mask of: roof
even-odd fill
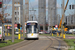
[[[36,21],[27,21],[27,23],[39,23]]]

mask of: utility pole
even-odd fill
[[[74,5],[74,20],[75,18],[75,4]],[[74,4],[75,2],[75,0],[74,0]],[[75,25],[75,22],[74,23]]]
[[[52,9],[54,8],[51,8],[51,15],[50,15],[51,17],[50,21],[51,29],[51,35],[52,33],[52,20],[53,22],[52,17]]]
[[[14,11],[14,0],[12,0],[12,42],[14,42],[14,24],[15,20]]]
[[[25,32],[25,20],[24,11],[24,7],[23,9],[23,22],[22,20],[23,24],[23,38],[24,40]]]
[[[32,22],[33,20],[33,15],[32,17]]]
[[[2,42],[3,40],[3,22],[4,16],[3,5],[3,0],[2,1]]]
[[[25,0],[25,22],[29,20],[29,0]]]
[[[28,11],[31,11],[29,12],[34,11],[34,15],[35,17],[35,13],[36,9],[35,11],[33,7],[33,9]],[[32,15],[32,20],[33,22],[33,18],[34,18]]]

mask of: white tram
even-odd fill
[[[38,34],[39,36],[38,31],[38,22],[36,21],[27,21],[26,28],[26,38],[29,39],[34,39],[34,38],[38,39]]]

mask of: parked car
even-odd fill
[[[56,31],[57,33],[61,33],[61,31]]]
[[[66,31],[64,32],[67,34],[72,34],[72,32]]]
[[[49,34],[48,30],[47,32],[46,30],[46,34]]]
[[[39,32],[39,34],[44,34],[44,32]]]
[[[52,30],[52,33],[55,34],[57,33],[56,30]],[[51,32],[50,30],[49,35]]]
[[[15,28],[15,34],[19,34],[19,32],[18,28]]]

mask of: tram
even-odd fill
[[[39,38],[38,35],[39,37],[38,28],[38,22],[36,21],[27,21],[26,28],[26,39],[38,39]]]

